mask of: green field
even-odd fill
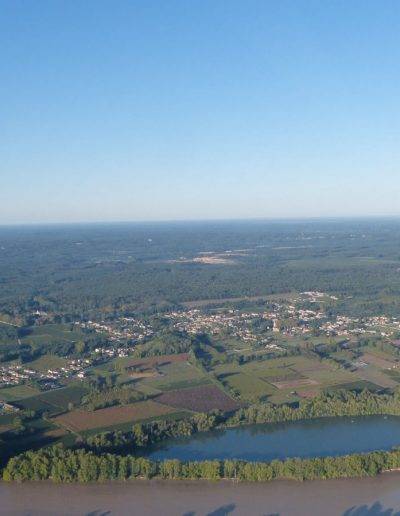
[[[63,324],[48,324],[40,326],[35,326],[30,328],[30,333],[21,337],[21,342],[25,344],[30,344],[34,347],[50,343],[54,344],[72,342],[76,342],[83,338],[84,334],[78,328],[74,327],[71,330],[71,325]]]
[[[33,361],[25,365],[31,369],[34,369],[40,372],[46,372],[50,369],[59,369],[63,367],[67,364],[67,360],[65,358],[54,355],[44,355]]]
[[[240,371],[235,372],[230,368],[218,368],[218,379],[222,384],[239,397],[240,400],[252,402],[256,402],[263,398],[271,396],[276,390],[276,388],[260,378],[259,377],[244,373]]]
[[[7,402],[12,402],[21,399],[30,397],[35,395],[39,393],[39,390],[29,386],[25,385],[18,385],[16,386],[8,387],[0,389],[0,400]]]
[[[137,382],[138,389],[143,385],[156,389],[160,391],[164,391],[202,385],[210,382],[209,378],[194,366],[185,362],[175,362],[158,367],[158,371],[160,372],[160,376],[143,379]]]
[[[79,385],[72,385],[67,387],[45,392],[35,396],[23,399],[17,404],[23,409],[46,411],[52,415],[67,410],[70,402],[75,405],[79,405],[82,396],[88,392],[86,387]]]

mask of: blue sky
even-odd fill
[[[343,216],[378,215],[400,215],[400,3],[392,0],[306,1],[165,0],[121,1],[0,0],[0,223],[37,222]]]

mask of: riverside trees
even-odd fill
[[[302,459],[275,460],[271,462],[251,462],[232,460],[221,461],[217,460],[182,462],[178,460],[169,460],[154,462],[145,458],[128,455],[105,454],[99,455],[83,450],[69,450],[59,446],[35,451],[30,451],[10,459],[3,473],[3,480],[8,481],[49,480],[56,482],[98,482],[112,480],[125,480],[139,478],[185,479],[204,479],[208,480],[231,479],[246,481],[269,481],[275,479],[305,480],[373,476],[385,470],[400,468],[400,450],[397,449],[389,452],[379,451],[363,454],[355,454],[337,457]]]

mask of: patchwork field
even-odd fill
[[[231,363],[216,367],[215,371],[220,382],[242,400],[250,403],[267,399],[275,403],[281,403],[295,400],[302,397],[309,397],[316,394],[321,390],[340,384],[351,383],[360,379],[355,374],[343,369],[338,369],[327,363],[322,363],[318,359],[301,356],[295,356],[259,361],[253,361],[242,365]]]
[[[391,353],[378,348],[374,346],[368,346],[360,355],[346,357],[349,363],[353,363],[356,368],[355,374],[360,382],[364,382],[366,385],[375,386],[375,389],[394,389],[400,382],[400,362],[398,357]]]
[[[102,428],[128,422],[135,422],[176,412],[174,408],[166,406],[151,400],[145,401],[123,406],[119,406],[102,409],[92,412],[80,410],[76,410],[66,413],[54,418],[54,422],[72,431],[77,432],[98,428]]]

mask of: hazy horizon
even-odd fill
[[[97,220],[65,221],[27,222],[0,223],[0,228],[24,227],[63,226],[92,226],[145,225],[192,224],[217,224],[264,223],[268,224],[281,223],[295,224],[300,223],[347,223],[356,222],[381,221],[385,222],[392,221],[400,221],[400,215],[357,215],[353,216],[348,216],[294,217],[266,217],[230,218],[215,218],[203,219],[199,218],[187,219],[167,219],[125,220]]]

